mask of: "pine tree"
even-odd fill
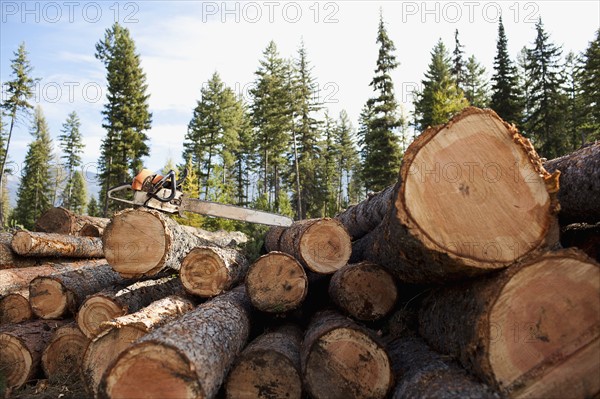
[[[87,214],[90,216],[98,217],[102,215],[101,214],[100,206],[95,196],[92,196],[90,200],[87,205]]]
[[[64,134],[59,135],[60,146],[64,155],[62,157],[64,160],[64,167],[66,171],[66,181],[62,196],[62,206],[73,211],[74,198],[77,197],[77,202],[79,206],[82,193],[75,191],[75,173],[81,164],[81,155],[85,146],[82,141],[82,137],[80,131],[81,123],[75,111],[69,114],[67,119],[63,126],[62,133]],[[77,178],[83,178],[81,175]]]
[[[182,174],[184,169],[187,169],[187,177],[182,183],[181,188],[182,192],[190,198],[199,198],[200,193],[199,180],[196,172],[196,168],[190,156],[188,157],[185,164],[180,168],[180,174]],[[173,217],[178,223],[195,227],[202,227],[204,219],[202,215],[194,213],[186,213],[184,217],[176,216]]]
[[[464,50],[463,52],[464,45],[460,44],[458,28],[457,30],[456,28],[454,37],[455,41],[455,47],[453,52],[452,67],[451,72],[454,79],[459,89],[460,89],[466,92],[467,86],[467,65],[464,60]]]
[[[18,191],[17,204],[14,215],[17,223],[28,229],[33,228],[34,224],[41,214],[52,206],[50,195],[52,186],[52,178],[49,165],[52,157],[52,143],[49,132],[47,123],[40,106],[35,109],[34,123],[31,129],[31,133],[34,139],[29,145],[24,164],[21,181]]]
[[[486,74],[485,68],[476,60],[474,55],[471,55],[468,60],[466,66],[466,71],[464,77],[463,87],[464,95],[471,105],[482,108],[487,107],[489,102],[488,85],[485,74]]]
[[[584,139],[586,142],[596,140],[600,140],[600,29],[597,30],[595,39],[591,42],[583,54],[582,67],[579,79],[581,83],[582,91],[584,126]]]
[[[361,192],[366,193],[367,186],[366,183],[365,170],[366,160],[369,156],[370,147],[372,147],[371,142],[373,136],[371,133],[371,120],[373,117],[373,111],[367,102],[363,107],[359,116],[359,125],[357,133],[357,143],[359,147],[360,164],[358,165],[357,169],[361,185],[360,189],[354,188]]]
[[[83,214],[86,208],[87,200],[87,187],[86,182],[81,171],[77,170],[73,172],[71,179],[72,179],[72,193],[70,201],[70,209],[74,212],[78,214]]]
[[[8,216],[10,207],[9,205],[10,201],[7,185],[8,175],[11,171],[7,169],[4,174],[0,175],[3,181],[0,185],[2,192],[0,196],[0,205],[1,209],[0,214]],[[3,110],[0,109],[0,159],[5,158],[5,132],[3,118]],[[4,224],[0,224],[0,229],[6,225]]]
[[[563,90],[564,90],[566,97],[565,122],[565,130],[569,135],[569,149],[574,150],[585,143],[586,134],[585,129],[585,113],[586,107],[584,99],[581,79],[583,66],[581,61],[573,52],[569,52],[565,59],[563,74],[563,79],[565,83]]]
[[[345,110],[341,110],[335,133],[335,144],[337,152],[338,180],[336,208],[336,213],[347,207],[350,201],[351,182],[354,169],[359,162],[354,140],[354,130],[347,114]]]
[[[322,144],[323,150],[323,159],[320,165],[321,170],[323,192],[321,200],[322,204],[320,217],[334,216],[338,209],[337,205],[339,180],[339,169],[338,165],[339,159],[339,148],[336,143],[337,132],[338,128],[335,121],[326,112],[324,124],[324,143]]]
[[[106,194],[108,188],[129,180],[142,168],[142,157],[149,155],[148,138],[145,132],[150,129],[152,116],[148,109],[148,100],[146,78],[140,64],[140,56],[136,53],[134,41],[130,36],[129,30],[116,23],[111,28],[106,30],[104,38],[96,44],[96,58],[103,62],[107,71],[107,102],[102,112],[104,116],[103,128],[108,132],[102,142],[99,164],[101,185],[101,196],[104,200],[104,216],[108,214],[109,206]],[[113,202],[109,208],[117,210],[117,204]]]
[[[249,191],[251,175],[253,172],[253,166],[255,162],[256,155],[255,146],[255,140],[249,114],[246,106],[241,101],[241,113],[239,130],[238,134],[239,138],[239,146],[233,151],[235,162],[234,160],[236,197],[235,203],[241,206],[245,206],[249,205]]]

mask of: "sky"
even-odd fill
[[[180,163],[184,137],[203,84],[217,71],[225,83],[246,99],[264,50],[273,39],[282,57],[295,57],[300,44],[304,42],[319,90],[318,98],[334,118],[345,108],[356,127],[361,108],[373,93],[369,84],[373,76],[378,49],[376,38],[380,8],[389,34],[396,47],[395,55],[401,65],[392,73],[397,99],[408,116],[412,110],[412,91],[420,86],[434,46],[440,37],[451,52],[454,47],[454,32],[457,28],[467,57],[473,53],[491,77],[497,37],[498,17],[502,16],[508,40],[509,52],[513,60],[524,46],[531,47],[535,36],[535,23],[540,16],[553,43],[563,46],[563,53],[584,51],[600,26],[600,1],[267,1],[1,1],[0,6],[0,82],[10,80],[10,62],[21,41],[25,43],[33,69],[33,76],[40,78],[33,103],[41,105],[55,142],[69,113],[76,110],[81,120],[85,147],[83,156],[84,170],[90,175],[95,173],[103,135],[101,111],[106,101],[105,67],[94,57],[95,45],[115,21],[130,29],[147,78],[150,110],[153,114],[152,128],[149,132],[151,153],[144,161],[148,169],[159,170],[170,160]],[[9,152],[11,165],[18,174],[11,179],[15,186],[31,136],[29,132],[31,121],[24,117],[15,128]]]

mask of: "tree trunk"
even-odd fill
[[[55,381],[60,381],[64,384],[65,381],[72,382],[79,380],[83,354],[90,341],[81,331],[74,320],[72,322],[59,327],[54,333],[49,343],[43,352],[41,360],[42,368],[46,376]]]
[[[50,233],[38,233],[21,230],[14,234],[12,241],[12,248],[17,254],[25,256],[33,256],[87,258],[100,258],[104,257],[101,239],[96,237],[81,237]]]
[[[140,397],[151,398],[214,397],[236,357],[243,348],[249,335],[251,306],[243,289],[236,289],[219,296],[187,313],[175,322],[154,330],[120,355],[104,374],[99,389],[101,397],[122,398]]]
[[[564,247],[576,247],[582,250],[589,256],[593,258],[598,262],[600,262],[600,222],[594,225],[590,225],[581,223],[577,223],[566,226],[561,229],[561,245]]]
[[[452,279],[460,279],[507,267],[512,264],[530,260],[558,243],[558,226],[555,214],[559,207],[555,198],[558,187],[558,174],[551,175],[545,171],[531,144],[518,133],[514,127],[503,122],[494,112],[470,107],[444,125],[428,129],[415,140],[406,151],[400,173],[400,180],[394,187],[393,205],[377,228],[354,244],[352,261],[369,260],[387,268],[401,280],[411,283],[445,282]]]
[[[204,245],[210,245],[210,243],[196,236],[185,229],[169,217],[156,210],[141,209],[128,209],[114,215],[104,233],[103,238],[106,259],[116,272],[126,277],[152,276],[167,268],[178,270],[183,259],[193,248]]]
[[[193,304],[189,300],[173,295],[161,299],[138,311],[104,323],[105,328],[88,346],[82,359],[82,378],[88,391],[93,397],[98,397],[98,386],[105,371],[117,356],[150,331],[171,321],[194,308]]]
[[[185,257],[181,263],[179,274],[183,285],[186,291],[191,294],[202,297],[212,297],[232,288],[243,280],[245,276],[249,266],[247,259],[237,251],[233,249],[203,246],[192,249]]]
[[[64,321],[55,321],[36,320],[18,324],[12,324],[3,326],[0,330],[0,368],[4,377],[4,381],[8,390],[7,397],[9,397],[12,390],[20,387],[35,376],[39,369],[42,352],[51,338],[53,330],[65,323]]]
[[[376,339],[374,333],[333,311],[322,311],[315,315],[305,334],[301,353],[305,387],[313,398],[384,398],[390,389],[393,379],[389,358],[384,348]]]
[[[287,227],[274,226],[269,229],[265,235],[264,240],[264,245],[267,252],[278,251],[280,247],[280,239],[282,235],[285,231]]]
[[[175,277],[165,277],[157,280],[149,280],[137,282],[124,288],[118,287],[112,287],[91,295],[86,298],[79,309],[76,318],[79,327],[86,337],[93,339],[102,331],[101,327],[102,323],[127,314],[136,312],[151,303],[165,297],[172,295],[179,295],[186,296],[180,280]]]
[[[591,397],[599,392],[598,365],[600,330],[600,266],[578,250],[569,249],[546,254],[529,263],[509,268],[498,275],[443,288],[424,300],[419,319],[421,333],[435,349],[456,357],[468,369],[495,388],[512,397]]]
[[[600,141],[588,145],[568,155],[545,162],[544,166],[549,172],[560,171],[560,190],[558,194],[558,199],[560,203],[560,209],[559,218],[562,225],[581,222],[591,224],[600,223]]]
[[[273,399],[277,398],[300,399],[302,395],[302,377],[300,363],[300,347],[302,339],[302,332],[297,326],[288,325],[271,332],[263,334],[250,343],[237,359],[228,376],[225,387],[226,397],[233,399],[252,399],[256,398]]]
[[[326,274],[332,274],[347,263],[352,251],[350,237],[341,223],[334,219],[325,218],[321,219],[312,219],[297,221],[280,235],[278,250],[294,256],[303,266],[317,273]],[[274,236],[278,233],[267,233]],[[272,251],[276,248],[268,248]]]
[[[124,285],[128,283],[109,267],[106,263],[104,266],[83,267],[77,270],[62,272],[34,278],[31,282],[29,287],[31,308],[34,314],[43,319],[52,319],[61,318],[67,315],[75,313],[87,296],[117,284]]]
[[[29,293],[27,289],[23,289],[23,290],[0,297],[0,324],[19,323],[31,319],[33,316],[29,301]]]
[[[397,287],[393,278],[386,270],[379,266],[370,262],[362,262],[357,264],[349,264],[336,272],[332,277],[329,287],[329,295],[333,302],[345,313],[358,320],[365,321],[374,321],[386,316],[394,308],[398,295]]]
[[[262,256],[254,262],[248,271],[245,282],[247,293],[254,307],[264,312],[273,313],[280,313],[295,309],[301,305],[307,295],[308,287],[308,279],[303,267],[296,259],[289,255],[281,252],[271,252]]]
[[[56,207],[50,209],[41,215],[36,222],[35,229],[38,232],[53,233],[68,235],[74,235],[94,237],[101,237],[104,229],[108,223],[109,219],[76,214],[66,208],[60,207]]]

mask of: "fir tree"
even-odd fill
[[[569,52],[565,59],[563,74],[563,79],[565,83],[563,89],[566,96],[565,123],[565,132],[570,133],[569,144],[570,150],[574,150],[585,143],[586,136],[585,121],[586,108],[584,99],[581,79],[583,66],[580,59],[577,58],[573,52]]]
[[[62,159],[64,159],[64,167],[66,171],[66,183],[62,195],[62,206],[66,208],[74,211],[73,206],[73,199],[77,197],[77,203],[80,207],[80,199],[83,194],[75,190],[75,184],[74,177],[78,167],[81,165],[81,154],[84,147],[80,130],[81,123],[75,111],[69,114],[67,119],[63,126],[62,133],[59,137],[60,144],[63,154]],[[77,178],[83,178],[81,175]],[[81,187],[81,184],[77,184]]]
[[[102,215],[101,214],[100,206],[95,196],[92,196],[89,201],[87,207],[87,214],[90,216],[98,217]]]
[[[87,187],[86,182],[81,171],[77,170],[73,172],[71,177],[72,183],[72,192],[70,202],[70,209],[74,212],[78,214],[83,214],[86,208],[87,198]]]
[[[464,95],[471,105],[482,108],[487,107],[489,102],[488,85],[485,75],[485,68],[476,60],[474,55],[471,55],[468,60],[466,65],[466,69],[464,77],[463,87]]]
[[[451,71],[458,88],[466,92],[467,84],[467,65],[464,59],[464,50],[463,52],[464,45],[460,44],[458,28],[457,30],[456,28],[454,37],[455,41],[455,47],[453,51],[452,67]]]
[[[345,110],[341,110],[335,133],[335,145],[337,152],[337,158],[336,163],[338,166],[338,180],[336,208],[336,213],[347,207],[350,201],[351,182],[354,169],[359,161],[354,139],[354,130],[347,114]]]
[[[359,116],[359,125],[357,133],[357,143],[359,147],[360,163],[357,169],[360,179],[361,184],[360,191],[366,190],[365,173],[365,160],[369,157],[369,153],[371,146],[372,135],[371,132],[371,123],[370,121],[373,117],[373,111],[367,102],[363,107]]]
[[[321,166],[322,170],[320,174],[322,175],[323,183],[322,209],[320,217],[327,217],[334,216],[338,209],[337,204],[338,192],[339,170],[338,166],[339,158],[339,148],[336,144],[336,139],[338,127],[333,119],[326,113],[325,117],[324,128],[323,159]]]
[[[579,78],[582,90],[583,112],[584,123],[583,127],[584,137],[584,141],[600,140],[600,29],[596,31],[596,37],[589,45],[583,54],[582,64],[583,64]]]
[[[196,172],[196,168],[192,161],[191,157],[188,157],[185,164],[179,169],[182,174],[184,169],[187,169],[187,177],[182,183],[181,188],[182,192],[190,198],[199,198],[200,193],[199,180]],[[194,213],[186,213],[184,217],[174,216],[174,218],[178,223],[195,227],[202,227],[204,219],[202,215]]]
[[[235,204],[245,206],[249,205],[249,197],[250,177],[253,172],[253,165],[255,162],[256,153],[255,148],[255,140],[249,114],[246,106],[240,101],[241,109],[241,116],[239,130],[238,134],[239,138],[239,146],[233,151],[234,159],[236,198]]]

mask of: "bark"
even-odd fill
[[[27,289],[23,289],[23,290],[9,294],[0,298],[0,324],[19,323],[31,319],[33,315],[29,302],[29,293]]]
[[[98,385],[104,372],[117,356],[150,331],[163,325],[179,317],[194,308],[192,302],[181,297],[173,295],[158,300],[134,313],[119,317],[104,323],[105,329],[88,346],[83,357],[81,375],[88,393],[96,398],[98,392]]]
[[[446,125],[429,128],[410,145],[404,156],[399,180],[393,189],[394,195],[393,205],[380,224],[373,230],[354,244],[352,262],[368,260],[385,267],[402,281],[412,283],[441,283],[486,273],[532,259],[558,244],[557,201],[558,173],[551,175],[545,171],[538,156],[530,143],[519,134],[514,127],[503,122],[494,112],[470,107],[454,118]]]
[[[160,279],[143,281],[137,282],[124,288],[120,287],[112,287],[88,296],[82,304],[78,311],[76,319],[79,327],[87,338],[92,339],[102,331],[101,327],[102,323],[121,316],[131,313],[136,312],[149,304],[162,298],[172,295],[186,295],[180,280],[174,277],[165,277]]]
[[[203,246],[193,249],[186,255],[181,264],[179,272],[182,284],[188,293],[202,297],[212,297],[232,288],[242,281],[243,281],[249,266],[247,259],[240,253],[234,249]]]
[[[304,300],[308,291],[308,279],[305,270],[296,259],[285,253],[273,251],[257,259],[250,268],[246,277],[245,284],[248,295],[254,307],[262,311],[270,313],[281,313],[298,308]]]
[[[153,331],[121,354],[105,373],[99,388],[100,397],[140,397],[149,398],[214,397],[228,372],[235,358],[243,348],[249,335],[251,306],[243,289],[236,289],[219,296],[189,312],[177,320]]]
[[[269,229],[265,235],[264,241],[264,245],[267,252],[278,251],[280,247],[280,239],[282,235],[285,231],[287,227],[274,226]]]
[[[65,381],[74,382],[79,380],[83,354],[90,341],[81,331],[74,320],[56,329],[50,341],[43,352],[41,359],[42,368],[46,376],[52,380],[59,381],[64,384]]]
[[[253,399],[258,398],[272,399],[279,398],[300,399],[302,395],[302,377],[300,363],[300,347],[302,339],[302,332],[297,326],[288,325],[279,328],[274,331],[263,334],[250,343],[237,359],[227,379],[225,390],[227,398]]]
[[[96,237],[81,237],[50,233],[43,233],[31,232],[22,230],[16,233],[13,237],[11,246],[18,255],[29,256],[63,257],[84,258],[100,258],[104,257],[101,239]]]
[[[336,272],[332,277],[329,287],[329,295],[333,302],[345,313],[358,320],[365,321],[372,321],[380,319],[392,311],[398,297],[398,291],[393,277],[382,267],[370,262],[363,262],[356,264],[348,264]]]
[[[153,276],[165,269],[179,270],[181,262],[186,255],[194,248],[211,243],[191,233],[169,217],[158,211],[140,208],[138,209],[128,209],[114,215],[104,233],[103,238],[106,259],[116,272],[125,277]]]
[[[600,223],[600,142],[594,142],[568,155],[545,162],[544,166],[549,172],[560,171],[560,190],[558,194],[558,199],[560,203],[560,209],[559,218],[562,225],[581,222],[591,224]]]
[[[384,347],[380,344],[373,332],[363,327],[335,312],[329,311],[324,311],[316,314],[306,332],[302,346],[301,355],[305,387],[311,396],[315,398],[384,398],[390,390],[393,378],[389,359]]]
[[[109,219],[76,214],[66,208],[60,207],[56,207],[50,209],[40,216],[35,225],[36,232],[55,233],[66,235],[74,235],[96,237],[101,237],[104,229],[108,223]]]
[[[219,247],[226,247],[237,248],[249,241],[247,235],[239,231],[227,231],[223,230],[215,231],[210,231],[195,227],[183,225],[181,226],[189,232],[202,239],[210,242]]]
[[[597,377],[598,341],[600,337],[600,303],[597,298],[600,291],[600,266],[578,250],[570,249],[546,254],[529,263],[510,268],[497,275],[442,288],[425,299],[419,315],[420,332],[435,350],[455,356],[463,366],[496,389],[512,397],[589,397],[600,391],[600,381]]]
[[[576,247],[582,250],[589,256],[599,262],[600,262],[600,222],[594,225],[590,225],[581,223],[577,223],[566,226],[561,229],[561,245],[564,247]]]

